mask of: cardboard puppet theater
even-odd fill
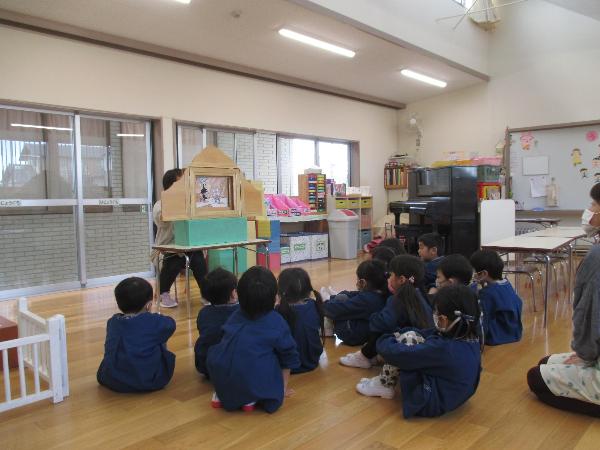
[[[185,171],[183,177],[161,194],[162,221],[174,221],[175,244],[189,246],[218,244],[248,240],[247,217],[265,216],[262,183],[247,181],[232,159],[219,149],[213,146],[209,146],[196,155]]]

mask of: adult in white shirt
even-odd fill
[[[172,308],[178,306],[177,301],[170,296],[170,290],[178,275],[185,266],[185,258],[181,255],[168,253],[163,255],[161,270],[159,277],[160,293],[160,306],[167,308]],[[157,245],[165,245],[174,243],[174,238],[173,223],[162,221],[161,210],[161,202],[159,199],[154,206],[153,211],[153,218],[157,228],[157,232],[155,240]],[[203,252],[199,251],[189,253],[190,261],[190,267],[199,286],[203,278],[207,272],[207,267]],[[163,177],[163,189],[167,190],[178,180],[183,176],[183,169],[171,169],[166,172]],[[152,255],[152,259],[160,257],[157,251],[153,251]]]

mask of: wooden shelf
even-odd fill
[[[383,187],[387,190],[392,190],[407,189],[407,186],[403,185],[386,185]]]

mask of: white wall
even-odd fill
[[[0,62],[1,68],[0,99],[165,118],[162,129],[168,133],[172,128],[169,119],[287,132],[361,141],[361,184],[371,186],[375,196],[374,210],[376,217],[384,214],[386,206],[382,178],[382,168],[388,155],[397,149],[397,111],[326,95],[180,64],[69,40],[0,26]],[[171,136],[164,136],[164,167],[173,167],[173,140]]]
[[[410,112],[417,112],[422,120],[424,133],[419,160],[422,164],[428,164],[440,158],[444,151],[478,152],[482,155],[493,155],[496,143],[503,138],[506,126],[512,128],[600,119],[600,22],[541,0],[532,0],[503,9],[501,22],[493,35],[490,50],[490,82],[423,101],[410,104],[399,116],[399,147],[414,153],[416,135],[405,128]]]
[[[303,0],[292,0],[300,4],[316,5],[364,25],[368,28],[381,32],[429,52],[484,74],[488,73],[488,57],[489,35],[465,18],[456,30],[451,30],[460,18],[436,22],[436,19],[465,13],[465,9],[452,0]]]

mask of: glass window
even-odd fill
[[[180,125],[178,128],[178,147],[180,166],[183,167],[187,167],[191,162],[195,155],[203,149],[203,132],[202,128],[194,126],[186,126]]]
[[[334,179],[336,184],[340,184],[344,183],[349,187],[349,145],[344,143],[318,141],[318,158],[319,166],[329,179]]]
[[[19,110],[0,109],[0,198],[9,199],[74,199],[73,121],[71,116]]]
[[[298,175],[304,173],[305,169],[316,165],[315,154],[315,140],[293,138],[295,139],[291,139],[290,152],[291,195],[296,196],[299,194],[298,189]]]

